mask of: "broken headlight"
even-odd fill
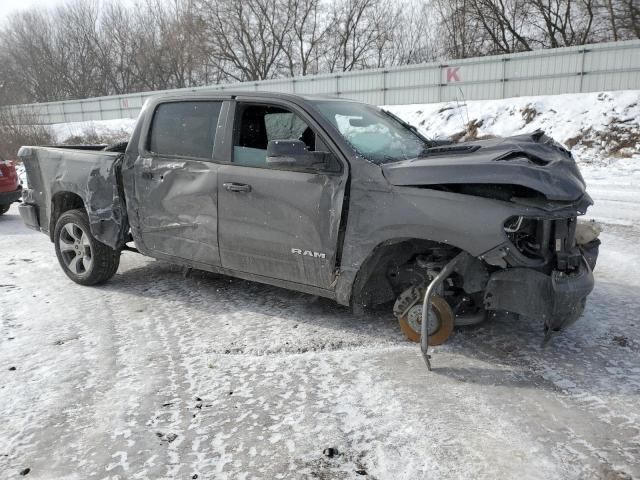
[[[579,268],[582,255],[576,241],[577,217],[557,219],[531,218],[520,216],[509,217],[504,224],[505,233],[521,254],[531,259],[542,260],[547,266],[557,270],[569,272]]]

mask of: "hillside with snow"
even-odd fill
[[[512,98],[507,99],[443,103],[422,105],[389,106],[388,109],[416,127],[429,138],[452,138],[458,140],[514,135],[541,130],[573,151],[578,161],[582,163],[599,163],[610,159],[636,157],[640,151],[640,91],[621,91]]]

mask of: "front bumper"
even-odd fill
[[[0,205],[9,205],[19,200],[22,196],[22,186],[19,186],[18,189],[12,191],[6,192],[0,192]]]
[[[590,265],[583,256],[581,264],[577,271],[569,274],[555,270],[550,276],[530,268],[511,268],[494,272],[489,278],[485,292],[484,302],[486,310],[498,310],[516,313],[524,316],[543,320],[547,330],[554,331],[559,331],[576,321],[582,313],[587,295],[594,289],[594,277]]]

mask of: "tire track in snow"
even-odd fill
[[[21,302],[11,314],[18,347],[0,348],[0,359],[18,358],[27,367],[20,378],[0,372],[6,388],[0,390],[1,409],[17,416],[2,427],[13,442],[11,459],[0,461],[9,478],[19,478],[17,468],[25,462],[36,467],[31,475],[78,478],[183,478],[198,473],[200,478],[303,478],[315,475],[329,479],[364,478],[355,471],[364,468],[371,478],[543,478],[584,478],[624,472],[637,476],[637,417],[638,351],[628,324],[638,308],[633,283],[623,290],[612,282],[629,283],[621,274],[613,252],[627,254],[635,240],[624,233],[611,232],[598,271],[600,283],[586,317],[557,339],[547,353],[538,349],[542,326],[535,321],[511,322],[501,318],[478,327],[457,330],[451,343],[434,350],[434,373],[426,373],[416,346],[403,342],[390,316],[356,318],[332,303],[271,287],[202,274],[183,280],[178,269],[126,253],[118,277],[103,287],[92,289],[73,286],[58,270],[47,239],[34,233],[11,245],[17,259],[35,250],[28,270],[0,263],[0,274],[12,274],[21,290],[0,291],[0,301]],[[23,293],[34,289],[48,305],[24,300]],[[629,347],[617,346],[611,338],[626,333],[630,336]],[[156,430],[179,434],[168,444],[155,436]],[[341,453],[332,459],[321,454],[326,447],[337,447]],[[41,390],[38,402],[30,407],[31,385]],[[46,446],[62,431],[67,445]],[[49,372],[73,372],[53,379],[41,374],[46,365]],[[72,337],[77,331],[79,339],[54,347],[55,339]],[[57,281],[42,283],[46,274]],[[18,406],[6,400],[14,395]]]

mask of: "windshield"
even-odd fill
[[[324,117],[336,127],[341,134],[356,150],[360,154],[372,162],[379,164],[415,158],[421,155],[424,150],[429,147],[427,140],[391,114],[373,106],[354,102],[330,101],[316,102],[316,107]]]

